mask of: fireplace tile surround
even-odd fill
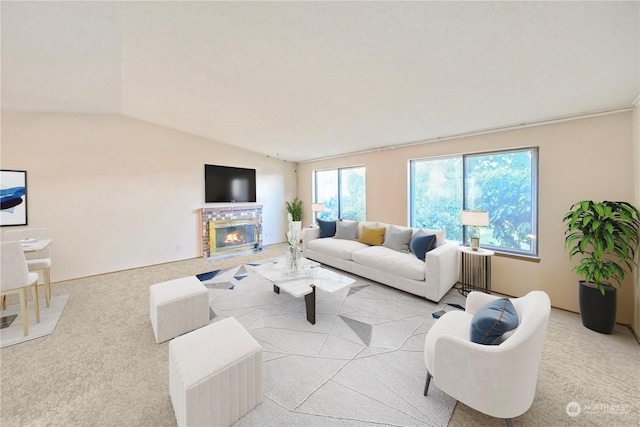
[[[247,204],[237,205],[225,205],[200,208],[200,225],[201,247],[201,253],[203,257],[207,258],[213,255],[210,251],[209,221],[236,220],[257,219],[258,235],[258,240],[257,244],[258,248],[262,247],[263,236],[262,225],[262,205],[254,204]]]

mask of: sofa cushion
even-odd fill
[[[397,229],[404,230],[412,230],[412,232],[416,231],[418,229],[414,229],[414,228],[397,225],[379,222],[378,223],[378,227],[384,227],[388,229],[392,226],[393,226]]]
[[[410,245],[410,249],[412,253],[414,253],[417,258],[424,261],[426,256],[426,253],[435,248],[437,240],[436,235],[430,235],[426,234],[422,229],[415,233],[415,234],[411,240]]]
[[[378,222],[373,222],[359,221],[358,224],[357,238],[359,239],[362,235],[362,231],[364,227],[373,228],[383,228],[383,226],[378,224]]]
[[[363,249],[352,252],[352,260],[361,265],[377,269],[377,270],[405,278],[416,280],[425,280],[425,262],[417,259],[415,255],[411,253],[403,253],[381,246],[370,246]]]
[[[409,228],[405,228],[403,229],[392,225],[387,229],[384,239],[384,246],[391,249],[401,252],[405,253],[409,252],[409,243],[410,243],[413,231]]]
[[[336,222],[335,220],[331,221],[327,221],[318,219],[317,221],[319,226],[320,231],[319,234],[319,238],[323,238],[332,237],[336,234]]]
[[[503,334],[516,328],[519,322],[517,312],[511,301],[507,298],[501,298],[490,302],[479,308],[474,315],[471,322],[470,333],[471,342],[488,345],[498,344]]]
[[[385,239],[385,235],[386,229],[384,228],[370,228],[365,226],[362,230],[362,234],[358,240],[358,242],[376,246],[382,245]]]
[[[352,260],[352,253],[359,250],[370,247],[367,245],[354,240],[348,240],[333,238],[326,238],[324,239],[314,239],[309,241],[307,245],[307,249],[314,251],[341,259],[348,260]]]
[[[356,221],[341,220],[336,222],[336,232],[335,237],[336,239],[355,240],[357,239],[358,222]]]

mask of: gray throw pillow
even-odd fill
[[[357,234],[358,221],[353,221],[341,220],[336,222],[336,231],[335,238],[338,239],[352,240],[356,240]]]
[[[412,229],[402,229],[398,227],[391,225],[386,231],[385,238],[383,246],[400,252],[407,253],[409,252],[409,244],[411,240],[412,234]]]

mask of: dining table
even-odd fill
[[[21,246],[25,253],[30,253],[40,251],[48,247],[53,243],[53,239],[44,239],[40,240],[32,239],[24,239],[20,240]]]

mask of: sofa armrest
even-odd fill
[[[306,251],[307,247],[309,241],[312,240],[319,238],[319,235],[320,231],[319,227],[314,227],[310,228],[307,228],[303,229],[302,240],[302,250],[303,254]]]
[[[426,290],[426,298],[435,301],[439,301],[457,282],[459,278],[459,262],[460,256],[457,242],[446,242],[427,253],[425,258]]]

